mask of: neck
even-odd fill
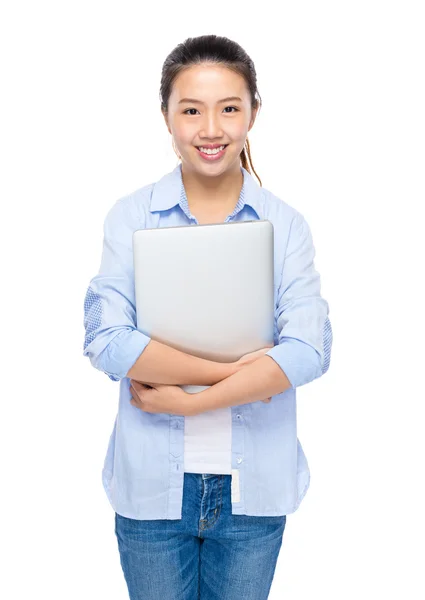
[[[223,208],[236,205],[240,194],[243,183],[243,174],[239,164],[233,169],[218,176],[206,176],[192,170],[188,170],[182,163],[182,177],[189,206],[194,209],[201,209],[211,207],[216,209],[220,207]]]

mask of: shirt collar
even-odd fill
[[[182,175],[182,163],[179,163],[175,169],[162,177],[153,187],[150,205],[150,211],[165,211],[184,201],[186,197],[184,190]],[[246,204],[252,207],[261,220],[261,188],[254,178],[244,167],[240,166],[244,178],[239,201],[237,206],[241,205],[240,210]]]

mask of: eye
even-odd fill
[[[198,109],[192,108],[188,109],[186,109],[183,113],[183,114],[187,114],[189,110],[190,111],[195,111]],[[228,106],[226,107],[225,108],[225,109],[229,108],[233,108],[236,111],[240,110],[233,106]],[[226,113],[229,114],[233,114],[231,113]]]

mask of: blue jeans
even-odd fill
[[[231,475],[184,473],[182,518],[177,520],[134,520],[115,513],[115,533],[117,538],[121,564],[131,600],[264,600],[268,598],[286,523],[286,516],[263,516],[231,515]]]

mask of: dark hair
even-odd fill
[[[241,46],[235,42],[225,37],[213,35],[205,35],[197,37],[187,38],[184,42],[177,45],[167,57],[162,68],[160,91],[161,110],[166,114],[168,110],[168,103],[174,80],[181,71],[194,65],[205,63],[212,63],[224,66],[244,77],[251,96],[251,107],[255,109],[262,104],[257,88],[257,77],[253,62]],[[249,172],[253,171],[262,186],[261,181],[253,166],[248,138],[240,155],[242,166]]]

